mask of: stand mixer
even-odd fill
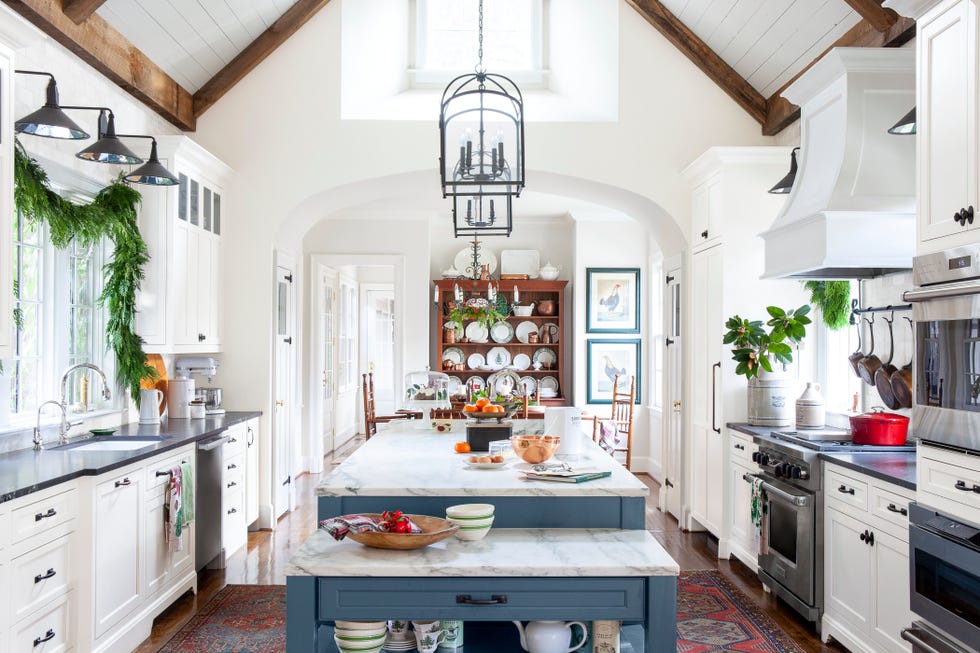
[[[180,357],[175,360],[175,371],[178,379],[188,379],[192,375],[206,376],[209,384],[216,373],[220,363],[215,358],[199,356],[197,357]],[[222,398],[222,388],[209,387],[195,388],[195,397],[204,400],[207,415],[220,415],[225,413],[225,409],[221,408]]]

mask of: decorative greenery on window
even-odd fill
[[[820,309],[823,321],[827,327],[833,330],[838,330],[848,326],[851,310],[851,292],[849,280],[841,281],[805,281],[804,286],[811,294],[810,303]]]
[[[138,404],[140,380],[146,377],[155,378],[156,371],[147,364],[142,339],[134,331],[136,311],[136,294],[143,276],[142,268],[149,260],[148,248],[138,228],[136,207],[141,200],[141,194],[121,181],[116,181],[102,189],[91,203],[86,205],[73,204],[51,190],[46,171],[29,155],[18,140],[15,144],[15,201],[17,208],[29,221],[46,223],[52,245],[64,250],[74,243],[85,249],[106,237],[115,245],[112,260],[104,265],[105,283],[98,302],[107,309],[106,343],[115,353],[117,365],[117,383],[128,390]]]

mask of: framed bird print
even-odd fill
[[[620,390],[628,389],[630,375],[635,377],[635,403],[640,403],[642,394],[641,389],[641,341],[637,339],[587,339],[587,404],[607,404],[612,403],[613,385],[617,375],[619,376]]]
[[[586,308],[587,312],[586,333],[640,333],[640,268],[586,268],[587,283]]]

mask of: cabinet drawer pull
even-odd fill
[[[232,463],[227,466],[226,469],[230,470],[237,469],[237,464]]]
[[[48,629],[45,635],[46,636],[35,638],[33,642],[33,646],[36,647],[45,642],[52,640],[56,635],[54,629]]]
[[[965,481],[958,480],[955,485],[955,489],[963,491],[976,491],[973,489],[977,486],[968,486]]]
[[[226,486],[227,488],[231,488],[237,486],[237,482],[231,481],[233,482],[229,482]]]
[[[229,444],[236,443],[238,439],[234,438],[228,438],[230,439],[226,442]]]
[[[906,508],[899,508],[894,504],[890,504],[887,506],[887,510],[896,513],[898,513],[904,516],[907,516],[908,512]]]
[[[115,487],[128,486],[132,484],[129,478],[127,477],[123,479],[115,482]]]
[[[157,477],[165,476],[169,476],[173,473],[170,470],[164,471],[157,470],[155,473],[156,478]]]
[[[46,513],[37,513],[35,516],[35,522],[40,521],[43,519],[52,517],[56,515],[57,511],[53,508],[49,508]]]
[[[707,229],[701,232],[701,236],[702,238],[707,239],[709,233]]]
[[[838,492],[852,495],[856,494],[854,488],[848,488],[844,485],[843,484],[838,488]]]
[[[506,604],[508,600],[506,595],[491,595],[491,599],[474,599],[469,595],[456,595],[456,604],[479,605],[485,605]]]
[[[741,444],[735,444],[734,447],[736,449],[745,451],[745,446]]]
[[[228,513],[226,514],[234,514],[238,512],[236,508],[232,508],[226,512]]]
[[[198,341],[200,342],[204,342],[206,338],[207,337],[203,334],[198,333]]]
[[[34,577],[34,583],[37,584],[47,579],[54,577],[57,573],[54,568],[49,568],[45,574],[39,574]]]

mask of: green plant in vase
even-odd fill
[[[792,363],[793,359],[791,344],[796,345],[805,337],[806,325],[812,323],[808,316],[810,306],[805,304],[796,309],[788,311],[775,306],[766,307],[770,318],[767,322],[747,320],[737,315],[730,317],[725,324],[726,331],[722,343],[733,347],[732,358],[737,363],[736,374],[744,375],[748,380],[758,376],[760,369],[773,372],[773,360],[784,365]]]
[[[497,305],[484,298],[472,298],[461,302],[454,303],[449,314],[449,321],[454,324],[457,330],[462,329],[465,322],[475,321],[483,324],[489,330],[496,322],[506,319],[507,314],[500,311]]]

